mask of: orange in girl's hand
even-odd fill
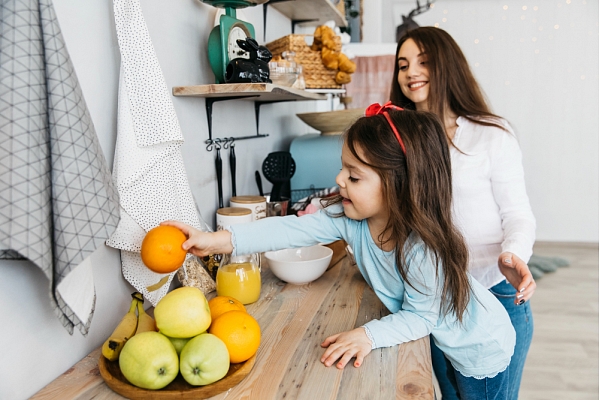
[[[258,322],[249,314],[243,311],[228,311],[223,314],[213,321],[209,328],[208,332],[220,338],[225,344],[229,352],[231,363],[241,363],[251,358],[257,351],[259,347],[261,334]]]
[[[226,296],[216,296],[208,302],[211,314],[211,320],[213,321],[225,312],[237,310],[246,312],[246,308],[241,302],[236,299],[232,297]]]
[[[141,257],[143,262],[148,268],[154,272],[163,274],[172,272],[178,269],[185,262],[186,252],[181,246],[187,239],[183,232],[177,228],[172,226],[160,225],[150,230],[146,235],[142,242],[141,249]]]

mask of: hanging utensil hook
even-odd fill
[[[223,199],[222,176],[222,159],[220,154],[221,146],[220,141],[215,144],[216,152],[215,163],[218,191],[218,204],[219,208],[223,208]]]

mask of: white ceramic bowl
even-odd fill
[[[274,275],[286,282],[297,285],[302,285],[313,281],[320,277],[327,269],[333,255],[333,251],[331,248],[319,245],[314,246],[266,252],[264,254]]]

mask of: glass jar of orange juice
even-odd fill
[[[259,258],[261,256],[257,253],[247,255],[233,256],[230,254],[224,254],[217,272],[216,279],[216,285],[217,295],[222,296],[230,296],[245,304],[255,303],[260,297],[261,281]]]

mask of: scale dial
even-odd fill
[[[244,40],[249,37],[251,37],[250,33],[247,30],[244,25],[234,25],[230,30],[228,36],[227,48],[228,56],[229,61],[230,61],[236,58],[249,58],[249,54],[238,46],[237,41],[239,39]]]

